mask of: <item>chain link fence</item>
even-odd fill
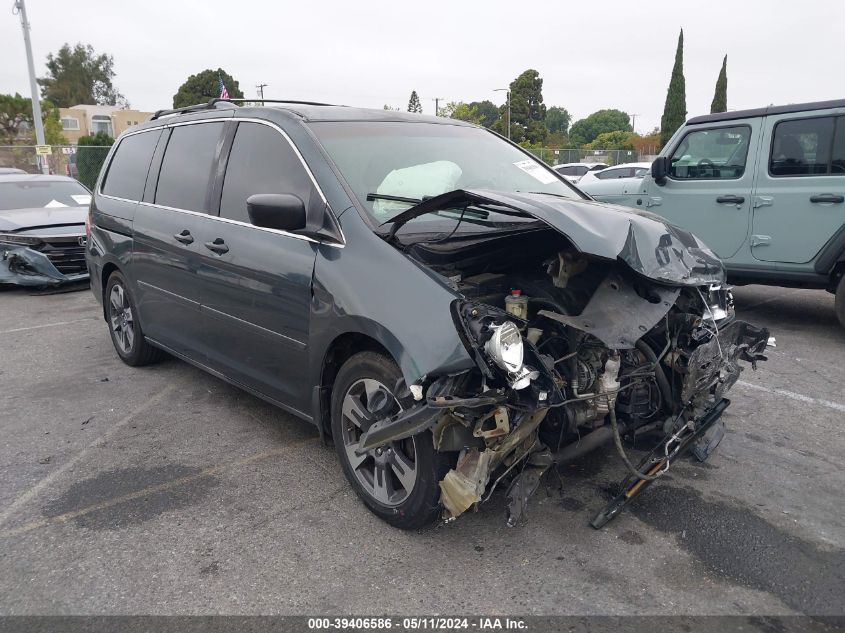
[[[36,152],[36,146],[12,145],[0,145],[0,168],[15,168],[31,174],[44,173],[69,176],[77,179],[90,189],[93,189],[100,170],[110,149],[110,146],[61,146],[53,145],[49,154],[40,156]]]
[[[567,163],[601,163],[609,165],[615,165],[634,162],[649,162],[654,156],[650,154],[640,154],[634,150],[596,150],[540,148],[538,149],[528,149],[532,154],[552,166]]]

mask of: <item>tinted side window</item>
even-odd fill
[[[830,117],[784,121],[777,123],[774,129],[769,169],[771,175],[778,176],[824,175],[828,173],[828,167],[830,160],[830,151],[834,129],[834,119]]]
[[[619,168],[617,169],[606,169],[600,172],[595,174],[596,178],[602,179],[614,179],[627,177],[631,175],[631,168]]]
[[[141,200],[151,161],[156,145],[161,134],[161,130],[154,130],[129,136],[121,140],[114,154],[101,189],[103,194],[135,201]]]
[[[560,168],[556,168],[556,169],[560,174],[565,175],[575,175],[573,167],[562,167]]]
[[[250,223],[246,203],[248,196],[259,193],[288,193],[300,196],[307,208],[313,185],[302,164],[284,137],[276,130],[268,126],[256,123],[241,122],[238,126],[229,157],[221,196],[220,217]]]
[[[215,122],[180,126],[173,128],[162,163],[156,191],[155,204],[196,211],[206,211],[206,197],[216,150],[223,127],[222,123]]]
[[[738,179],[744,175],[751,133],[749,126],[734,126],[735,127],[701,129],[689,132],[673,152],[671,159],[670,177],[674,179]]]
[[[845,175],[845,116],[839,116],[836,121],[836,129],[832,148],[831,175],[837,175],[841,176]]]

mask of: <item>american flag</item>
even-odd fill
[[[219,98],[224,99],[229,99],[230,97],[228,92],[222,79],[222,76],[218,76],[219,84],[220,94]]]

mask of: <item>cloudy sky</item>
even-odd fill
[[[266,83],[265,96],[377,107],[388,104],[405,108],[412,88],[417,90],[426,113],[433,113],[435,96],[447,101],[504,100],[504,93],[496,93],[527,67],[539,70],[546,104],[565,106],[576,119],[602,108],[618,108],[636,115],[636,129],[644,133],[659,124],[680,27],[684,28],[688,115],[707,113],[723,55],[728,54],[729,109],[845,97],[845,69],[842,61],[845,3],[841,0],[711,0],[689,3],[643,0],[517,2],[496,0],[452,2],[352,1],[277,2],[186,0],[144,2],[27,0],[37,75],[44,75],[46,55],[66,42],[84,42],[115,57],[115,84],[135,108],[149,111],[172,106],[172,96],[189,74],[221,66],[238,81],[247,98],[256,95],[255,84]],[[0,93],[29,92],[19,18],[12,14],[9,0],[0,20]]]

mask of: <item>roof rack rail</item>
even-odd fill
[[[212,98],[208,102],[193,105],[181,108],[157,110],[149,120],[155,120],[161,117],[171,115],[180,114],[198,111],[217,109],[229,109],[238,107],[231,99]]]
[[[236,103],[242,102],[251,103],[273,103],[292,104],[303,105],[326,106],[332,106],[335,105],[326,103],[309,101],[280,99],[265,99],[261,98],[257,99],[237,98],[231,98],[227,100]]]

